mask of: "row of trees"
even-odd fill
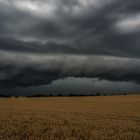
[[[21,97],[29,97],[27,98],[36,97],[59,97],[66,96],[71,97],[84,96],[108,96],[112,95],[110,96],[117,95],[119,94],[103,94],[99,93],[93,94],[77,94],[71,93],[68,95],[59,94],[55,95],[51,94],[48,95],[44,94],[39,94],[33,95],[23,96]],[[17,96],[5,95],[0,95],[0,98],[18,98],[22,96]],[[121,94],[118,95],[128,95],[125,93]]]
[[[83,96],[100,96],[101,94],[100,93],[94,94],[75,94],[71,93],[68,95],[61,94],[53,95],[52,94],[46,95],[37,94],[39,95],[32,95],[26,97],[61,97],[66,96],[70,97]],[[105,97],[105,94],[104,95]]]

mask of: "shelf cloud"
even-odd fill
[[[138,0],[92,0],[30,0],[0,0],[0,76],[0,88],[3,89],[7,88],[39,86],[51,84],[55,80],[56,80],[68,77],[80,77],[104,79],[106,80],[115,81],[132,82],[138,84],[140,83],[140,15],[140,1]]]

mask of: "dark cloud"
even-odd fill
[[[19,40],[14,46],[10,46],[10,44],[5,45],[1,44],[1,48],[17,49],[17,51],[30,51],[34,52],[35,50],[43,52],[75,53],[92,54],[111,55],[127,57],[139,57],[139,32],[129,32],[127,35],[122,32],[118,32],[119,29],[115,29],[115,24],[129,16],[132,17],[140,13],[139,9],[140,3],[138,0],[131,1],[121,0],[114,0],[107,2],[98,1],[94,0],[85,2],[84,0],[75,0],[68,2],[60,0],[58,1],[55,0],[51,1],[47,0],[35,1],[26,1],[20,2],[16,0],[12,0],[12,3],[8,0],[5,2],[1,1],[0,16],[2,20],[1,20],[0,24],[1,36],[8,40],[11,38]],[[22,48],[18,47],[20,41],[24,45]]]
[[[5,86],[14,87],[25,87],[39,85],[44,85],[49,84],[54,80],[56,80],[62,78],[71,76],[74,77],[96,77],[100,79],[105,79],[113,81],[131,81],[136,83],[140,83],[140,60],[138,59],[126,58],[102,56],[96,55],[98,56],[86,55],[52,55],[34,54],[11,53],[3,52],[1,53],[0,66],[0,74],[1,72],[0,83],[1,87],[7,87]]]
[[[140,48],[139,46],[140,42],[140,2],[137,0],[104,0],[106,1],[98,0],[73,0],[69,1],[65,0],[9,0],[0,0],[0,79],[0,87],[25,87],[49,84],[54,80],[68,76],[79,77],[96,77],[100,79],[105,79],[113,81],[131,81],[136,83],[140,83],[140,62],[139,58]]]

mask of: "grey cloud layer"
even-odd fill
[[[140,32],[139,28],[140,22],[140,0],[69,0],[14,0],[0,0],[0,76],[0,87],[30,86],[48,84],[54,80],[68,76],[83,77],[95,77],[108,80],[140,82],[140,59],[139,61],[140,53]]]
[[[139,57],[139,43],[140,43],[139,39],[140,35],[139,28],[140,20],[137,20],[137,18],[132,18],[136,15],[140,16],[140,2],[137,0],[129,1],[131,0],[105,0],[104,2],[100,0],[74,0],[70,1],[62,0],[52,0],[54,1],[46,0],[37,1],[28,0],[24,1],[16,0],[8,0],[4,1],[0,0],[0,16],[1,20],[0,25],[0,36],[8,40],[12,38],[17,40],[24,44],[23,40],[26,41],[29,48],[32,48],[33,52],[39,47],[40,51],[44,52],[44,49],[46,52],[79,53],[102,54],[129,57]],[[123,27],[128,27],[131,23],[131,29],[126,28],[124,29],[129,31],[127,33],[123,32]],[[18,47],[18,44],[14,44],[17,50],[20,51],[20,47]],[[9,50],[15,47],[9,45],[5,46],[10,49]],[[37,44],[32,47],[30,43]],[[21,52],[25,49],[21,48]],[[127,17],[129,17],[129,23],[128,21]],[[2,49],[3,49],[3,45],[1,45]],[[42,46],[41,48],[39,44]]]
[[[131,81],[136,83],[140,83],[140,60],[138,59],[121,58],[115,57],[108,57],[80,55],[81,56],[73,55],[37,55],[13,53],[2,52],[1,54],[0,61],[0,75],[1,73],[0,81],[0,85],[4,87],[7,86],[12,87],[21,86],[25,87],[27,86],[42,85],[49,84],[54,80],[70,76],[77,77],[96,77],[102,79],[106,79],[114,81]]]

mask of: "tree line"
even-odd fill
[[[23,96],[15,96],[3,94],[0,94],[0,98],[14,98],[25,97],[29,98],[36,97],[77,97],[82,96],[80,97],[85,96],[106,96],[121,95],[127,95],[127,93],[117,94],[104,94],[106,93],[102,94],[98,92],[99,93],[93,94],[79,94],[71,93],[67,95],[61,94],[54,95],[52,94],[46,95],[48,94],[38,94]]]

